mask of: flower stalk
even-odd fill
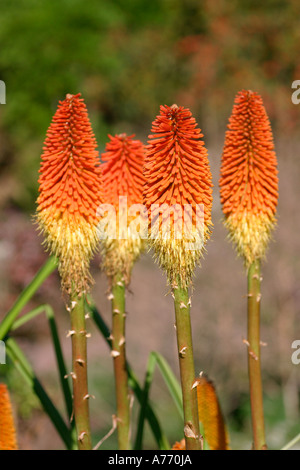
[[[201,448],[198,412],[197,389],[194,387],[195,373],[192,339],[192,335],[190,315],[190,302],[187,288],[175,287],[173,291],[175,311],[176,324],[177,342],[180,372],[183,401],[184,419],[184,432],[186,444],[186,449],[191,450],[200,450]]]
[[[75,295],[72,297],[70,310],[71,324],[72,354],[72,371],[71,375],[73,383],[73,400],[75,424],[77,432],[78,450],[92,450],[91,435],[89,413],[89,401],[87,367],[87,336],[84,305],[84,296],[79,297]]]
[[[80,95],[67,94],[65,100],[61,101],[49,127],[44,145],[40,170],[37,218],[40,229],[45,236],[45,243],[48,250],[58,258],[58,268],[61,278],[62,289],[69,301],[68,309],[71,319],[72,356],[73,408],[79,449],[86,450],[91,449],[91,442],[89,418],[89,398],[87,380],[87,340],[84,307],[84,298],[93,281],[89,271],[90,260],[97,247],[97,227],[99,220],[97,210],[101,201],[101,172],[96,140],[88,116],[87,109]]]
[[[255,260],[250,266],[248,270],[248,343],[248,369],[250,392],[251,412],[254,446],[254,450],[261,450],[266,449],[265,428],[264,422],[263,399],[263,391],[261,370],[260,337],[260,308],[261,294],[260,287],[261,277],[259,260]]]
[[[250,90],[242,90],[236,96],[226,135],[222,158],[220,185],[221,201],[225,217],[223,222],[229,231],[229,236],[234,243],[238,252],[243,258],[248,274],[248,361],[249,383],[254,443],[254,449],[266,449],[264,425],[263,402],[260,357],[260,264],[265,255],[272,231],[276,223],[276,210],[278,199],[278,189],[277,162],[271,127],[262,99],[258,94]]]
[[[126,316],[125,307],[125,281],[121,273],[113,277],[111,290],[112,322],[112,333],[111,337],[112,345],[112,349],[111,354],[113,358],[115,382],[115,388],[117,407],[117,419],[118,445],[120,450],[126,450],[130,449],[130,410],[127,367],[126,362],[125,339],[125,320]]]
[[[189,109],[174,105],[170,106],[161,106],[160,113],[152,124],[152,132],[149,136],[144,171],[145,178],[144,193],[144,202],[151,215],[148,225],[149,242],[160,265],[166,273],[174,297],[177,340],[184,413],[184,431],[187,449],[201,449],[197,401],[197,393],[193,386],[195,377],[190,314],[190,302],[188,294],[195,268],[203,255],[205,244],[211,233],[212,182],[208,159],[201,132]]]
[[[139,214],[140,230],[134,232],[130,227],[133,217],[132,208],[137,208],[142,202],[144,147],[140,141],[123,133],[115,136],[109,136],[110,140],[106,146],[106,151],[102,154],[103,192],[104,204],[114,209],[115,220],[109,220],[110,225],[105,225],[103,229],[99,225],[99,230],[101,241],[102,267],[108,278],[111,291],[110,295],[112,311],[112,328],[111,333],[112,349],[111,354],[113,358],[115,382],[115,391],[117,410],[118,445],[120,450],[130,450],[130,405],[126,356],[125,322],[126,318],[125,305],[126,287],[130,284],[131,272],[134,264],[143,249],[144,245],[141,235],[143,214]]]

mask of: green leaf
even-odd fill
[[[138,425],[134,449],[138,450],[142,449],[143,436],[145,419],[146,419],[146,411],[148,404],[149,394],[150,388],[153,380],[154,370],[155,372],[156,359],[153,354],[150,353],[147,366],[145,379],[144,386],[142,393],[142,397],[139,417],[138,421]]]
[[[46,314],[49,324],[53,343],[55,352],[61,386],[63,392],[67,414],[73,428],[75,424],[74,420],[71,420],[73,413],[73,402],[71,390],[68,378],[67,377],[67,372],[61,346],[56,323],[53,310],[49,305],[45,305],[45,310]]]
[[[73,403],[71,390],[68,378],[66,378],[67,372],[63,355],[55,319],[54,314],[52,307],[48,304],[44,304],[34,309],[23,316],[17,319],[11,327],[11,331],[15,330],[29,321],[33,319],[38,315],[44,312],[46,313],[47,319],[50,327],[51,335],[55,353],[59,374],[60,382],[63,393],[66,409],[69,420],[71,420],[73,412]],[[74,427],[74,420],[72,420],[72,427]]]
[[[283,447],[281,450],[288,450],[290,449],[296,444],[300,441],[300,432],[299,434]]]
[[[160,450],[166,450],[170,449],[170,445],[151,406],[147,403],[145,410],[145,414],[155,439]],[[90,312],[92,318],[105,339],[110,348],[112,347],[110,336],[110,331],[108,327],[95,306],[91,303],[90,298],[86,305]],[[136,397],[140,404],[142,404],[143,398],[143,390],[139,384],[138,380],[129,364],[127,362],[128,382],[130,387],[133,391]]]
[[[14,331],[33,319],[42,313],[45,312],[45,305],[41,305],[15,320],[15,321],[10,329],[10,331]]]
[[[45,263],[40,269],[28,286],[24,289],[13,306],[6,315],[3,319],[0,324],[0,340],[2,340],[9,332],[18,315],[35,293],[42,284],[57,267],[57,259],[52,256]]]
[[[166,360],[164,359],[162,355],[156,352],[152,352],[152,354],[156,360],[158,366],[165,382],[173,399],[181,418],[183,419],[183,410],[182,393],[180,384],[170,367]]]
[[[146,372],[144,387],[142,394],[141,407],[139,416],[137,433],[134,448],[137,450],[142,448],[142,443],[145,419],[146,415],[146,410],[149,405],[149,396],[150,388],[152,384],[155,367],[157,364],[168,388],[180,415],[183,420],[183,411],[181,387],[173,372],[165,359],[158,352],[151,352],[149,356]]]
[[[43,407],[59,434],[66,446],[68,450],[76,448],[76,443],[73,441],[72,432],[67,426],[61,415],[44,389],[34,372],[30,364],[21,350],[13,338],[7,338],[6,343],[6,350],[9,357],[12,361],[23,377],[30,386],[39,399]]]

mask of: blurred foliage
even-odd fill
[[[38,398],[29,386],[24,380],[20,379],[20,374],[18,370],[14,367],[12,363],[8,360],[8,364],[4,366],[0,366],[0,382],[4,381],[8,386],[9,389],[13,391],[12,396],[12,400],[17,413],[18,417],[25,419],[31,418],[34,410],[41,410],[41,406]]]
[[[32,212],[37,192],[37,177],[41,150],[46,131],[59,101],[68,93],[81,93],[86,101],[101,152],[105,144],[107,132],[135,132],[145,141],[152,121],[159,110],[159,105],[177,103],[191,108],[208,141],[223,134],[236,92],[244,87],[254,89],[262,95],[275,129],[290,134],[299,129],[299,110],[291,101],[291,82],[300,78],[300,66],[296,61],[300,47],[300,31],[298,27],[300,5],[297,0],[286,2],[278,0],[246,0],[242,2],[219,0],[154,0],[150,2],[115,0],[91,0],[87,3],[81,0],[20,0],[16,2],[1,0],[0,35],[0,79],[5,80],[7,91],[7,104],[1,106],[0,123],[0,184],[0,207],[9,201]]]

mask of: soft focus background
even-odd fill
[[[140,1],[104,0],[21,0],[17,2],[1,0],[0,31],[0,79],[6,82],[6,105],[0,105],[0,319],[46,259],[32,218],[35,208],[39,162],[46,131],[59,101],[68,93],[83,93],[101,153],[109,133],[133,133],[145,143],[160,105],[175,103],[190,108],[204,134],[214,180],[213,233],[202,268],[197,270],[193,297],[192,314],[196,370],[206,372],[216,385],[230,431],[232,449],[247,449],[251,447],[251,428],[249,410],[246,347],[242,340],[246,335],[246,279],[242,264],[226,239],[219,199],[218,178],[225,130],[236,93],[243,88],[255,90],[262,96],[273,127],[280,177],[280,196],[278,210],[278,225],[263,268],[262,297],[262,340],[267,343],[262,356],[268,443],[271,448],[280,448],[299,431],[299,400],[300,366],[291,363],[291,343],[299,338],[300,221],[298,203],[300,195],[300,107],[291,102],[291,83],[300,78],[300,5],[298,0],[283,1],[167,0]],[[146,253],[136,266],[128,296],[127,349],[128,359],[142,382],[149,352],[155,349],[166,357],[178,377],[173,308],[165,277]],[[1,367],[0,377],[9,383],[16,412],[20,447],[24,449],[55,449],[63,446],[35,398],[14,369],[8,365]],[[90,391],[96,398],[91,402],[94,444],[111,428],[111,416],[115,411],[111,358],[105,341],[90,323]],[[46,318],[41,316],[19,330],[15,337],[28,355],[39,377],[59,407],[63,408]],[[70,366],[70,340],[65,338],[69,323],[63,300],[59,293],[59,279],[54,273],[41,288],[24,312],[46,301],[54,307],[64,349]],[[180,418],[157,371],[151,397],[171,442],[182,438]],[[92,269],[96,282],[92,294],[106,321],[111,324],[106,277],[98,272],[99,259],[94,259]],[[103,443],[103,448],[116,448],[116,435]],[[150,449],[154,441],[147,428],[146,445]],[[138,408],[134,402],[134,416]]]

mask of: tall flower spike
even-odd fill
[[[0,384],[0,450],[16,450],[18,449],[16,437],[16,433],[14,423],[12,409],[10,400],[9,393],[5,384]]]
[[[229,231],[231,239],[237,247],[238,253],[243,256],[247,267],[256,259],[263,258],[273,228],[276,222],[275,216],[278,194],[277,162],[270,123],[261,98],[256,92],[243,90],[237,94],[226,134],[221,167],[220,187],[221,201],[225,218],[225,224]]]
[[[161,106],[160,113],[154,121],[146,152],[146,159],[144,171],[145,180],[144,191],[144,201],[151,218],[149,222],[149,241],[162,268],[166,271],[169,283],[174,286],[179,280],[183,288],[188,287],[191,282],[195,267],[203,252],[205,243],[210,236],[212,197],[212,180],[205,146],[201,138],[202,134],[188,108],[175,106]]]
[[[143,200],[142,196],[144,179],[143,175],[144,153],[144,146],[139,140],[134,139],[134,135],[128,137],[125,133],[114,136],[109,135],[110,140],[106,146],[105,153],[101,154],[102,159],[103,187],[103,198],[104,204],[110,204],[114,209],[116,223],[115,227],[116,229],[114,234],[109,232],[101,234],[102,242],[103,268],[110,279],[118,273],[122,273],[126,284],[129,284],[131,270],[134,263],[143,248],[142,227],[133,234],[130,230],[130,225],[136,217],[136,213],[140,211],[139,221],[142,223],[144,214],[140,207],[135,205],[142,204]],[[137,210],[130,211],[136,206]]]
[[[99,225],[102,253],[102,267],[105,271],[109,279],[111,288],[112,326],[112,353],[114,368],[117,415],[118,446],[120,450],[130,450],[130,406],[125,346],[126,342],[125,327],[126,312],[125,303],[126,285],[129,284],[132,267],[138,257],[143,246],[142,234],[137,227],[134,234],[131,218],[136,218],[136,212],[141,212],[138,218],[141,231],[143,219],[142,203],[144,148],[143,144],[138,140],[134,140],[134,136],[128,136],[124,134],[109,136],[110,140],[106,146],[106,151],[102,156],[103,165],[104,199],[103,215],[108,207],[108,215],[104,218],[104,226]],[[106,217],[110,219],[107,226],[105,222]]]
[[[101,174],[100,163],[98,159],[97,145],[88,116],[86,107],[80,94],[74,95],[68,94],[65,100],[61,101],[50,125],[44,145],[40,170],[37,218],[40,227],[46,238],[45,242],[49,251],[58,257],[63,290],[70,293],[73,289],[79,294],[87,290],[91,282],[89,271],[89,261],[97,245],[97,233],[96,229],[98,224],[97,209],[101,201]]]
[[[166,272],[168,280],[172,287],[172,294],[174,299],[176,326],[177,344],[183,401],[185,443],[187,450],[197,450],[201,448],[196,391],[193,387],[195,373],[190,314],[190,303],[188,288],[191,283],[196,263],[200,260],[206,240],[210,237],[212,196],[212,185],[207,152],[201,139],[202,135],[190,111],[175,104],[171,106],[161,106],[160,113],[153,122],[152,129],[147,148],[144,172],[145,179],[144,190],[144,203],[150,216],[148,227],[150,244],[160,265]]]

